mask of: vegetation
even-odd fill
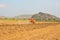
[[[6,17],[0,18],[0,20],[28,20],[29,18],[33,18],[37,21],[41,21],[50,22],[60,22],[60,18],[57,17],[53,15],[45,13],[39,12],[39,13],[32,15],[20,15],[13,18],[8,18]]]

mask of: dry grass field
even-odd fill
[[[18,21],[8,21],[0,20],[0,40],[60,40],[60,23],[58,22],[43,22],[39,23],[41,22],[34,24],[28,24],[28,21],[26,24],[24,21],[24,24],[20,24],[22,23]]]

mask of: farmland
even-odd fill
[[[0,40],[60,40],[60,22],[37,22],[34,24],[29,23],[29,20],[24,20],[26,21],[22,20],[0,20]]]

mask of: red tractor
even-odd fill
[[[33,18],[29,18],[30,22],[34,24],[35,24],[35,19]]]

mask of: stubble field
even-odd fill
[[[60,40],[60,23],[58,22],[39,22],[35,24],[32,24],[28,22],[24,22],[14,21],[5,21],[1,20],[3,21],[0,20],[0,40]]]

